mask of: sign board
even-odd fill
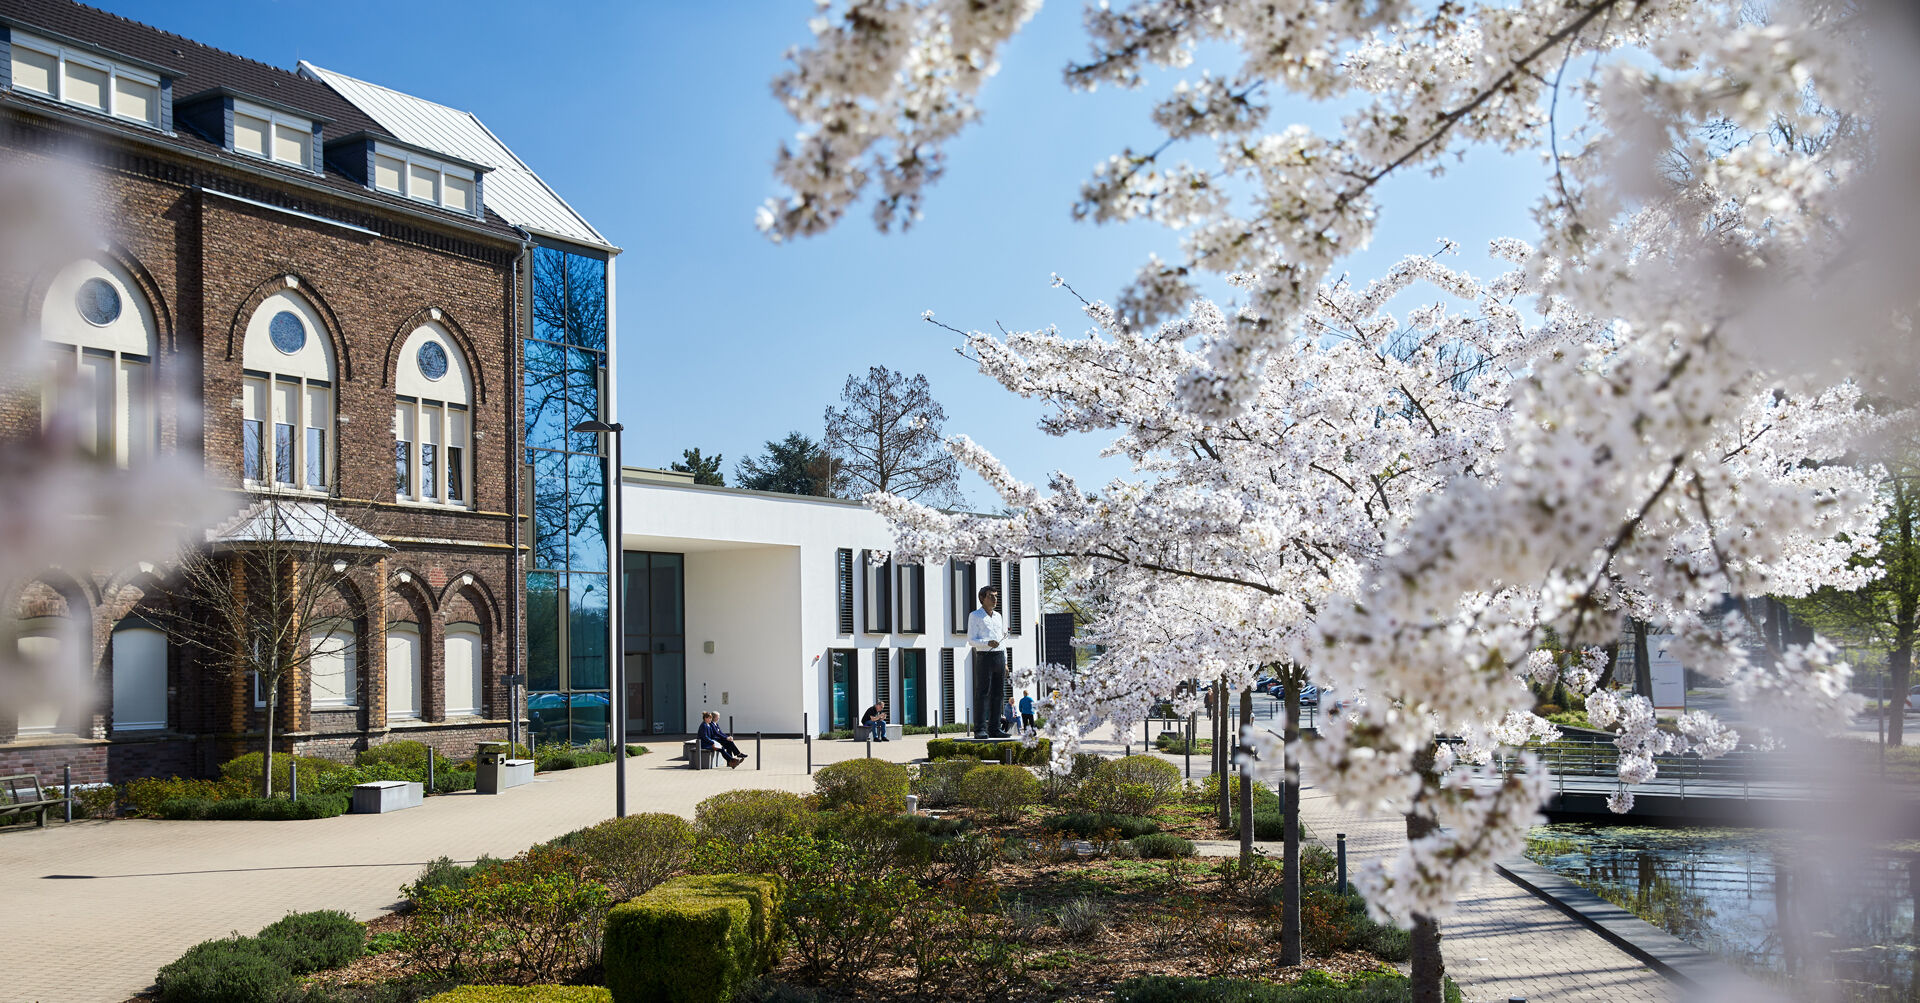
[[[1673,634],[1649,634],[1647,640],[1652,690],[1651,699],[1656,710],[1684,711],[1685,707],[1686,674],[1684,667],[1670,649],[1677,639]]]

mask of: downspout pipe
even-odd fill
[[[522,507],[524,492],[520,479],[523,467],[524,443],[523,434],[507,436],[510,452],[508,457],[510,502],[510,583],[509,614],[513,629],[513,642],[508,646],[509,752],[520,743],[521,702],[526,694],[523,651],[525,634],[524,613],[525,588],[521,541]],[[509,223],[521,238],[520,249],[514,261],[511,293],[513,342],[506,356],[510,370],[507,396],[509,428],[519,427],[521,420],[521,397],[524,393],[522,353],[525,339],[522,293],[534,238],[527,230]]]

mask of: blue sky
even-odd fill
[[[808,40],[809,0],[727,0],[721,3],[368,3],[361,0],[95,0],[108,10],[288,69],[300,59],[473,112],[625,252],[618,258],[619,403],[628,463],[664,466],[688,446],[723,455],[730,478],[737,460],[795,428],[815,437],[846,376],[875,364],[926,374],[948,414],[946,430],[974,436],[1032,481],[1057,468],[1102,482],[1125,468],[1096,460],[1097,437],[1051,438],[1033,428],[1041,407],[1006,393],[954,354],[955,337],[919,320],[928,308],[956,327],[1084,330],[1075,302],[1049,282],[1057,271],[1088,297],[1111,298],[1150,252],[1176,258],[1178,234],[1147,223],[1100,227],[1071,221],[1070,206],[1090,168],[1124,146],[1156,143],[1147,108],[1177,77],[1158,74],[1144,92],[1070,92],[1060,82],[1061,67],[1085,51],[1078,4],[1050,3],[1008,49],[982,97],[984,120],[949,148],[948,175],[929,192],[925,218],[906,234],[879,235],[859,212],[826,237],[773,246],[753,229],[753,209],[775,191],[769,166],[778,143],[796,128],[768,91],[786,48]],[[1493,236],[1534,234],[1521,193],[1537,191],[1545,171],[1536,161],[1483,151],[1438,180],[1412,176],[1385,186],[1386,212],[1373,245],[1350,263],[1355,277],[1366,278],[1407,253],[1429,253],[1442,235],[1465,244],[1464,265],[1485,267],[1478,249]],[[1333,111],[1303,103],[1276,108],[1274,123],[1332,124]],[[984,486],[969,476],[969,500],[990,508]]]

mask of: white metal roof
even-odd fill
[[[538,233],[613,249],[610,243],[472,114],[319,67],[302,59],[298,71],[326,84],[401,141],[492,168],[482,182],[484,205],[510,223]]]
[[[207,532],[208,542],[218,547],[244,547],[276,543],[286,546],[316,545],[324,549],[392,550],[390,546],[336,514],[324,504],[302,500],[265,499],[253,504],[224,523]]]

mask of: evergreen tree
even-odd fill
[[[793,431],[781,441],[768,441],[761,456],[748,458],[742,461],[736,471],[736,481],[740,488],[804,495],[831,496],[831,462],[821,445],[799,431]]]
[[[720,468],[723,458],[723,454],[716,454],[711,457],[704,457],[699,448],[695,448],[683,450],[683,460],[670,463],[670,469],[680,472],[693,474],[695,484],[721,486],[725,485],[724,476]]]

